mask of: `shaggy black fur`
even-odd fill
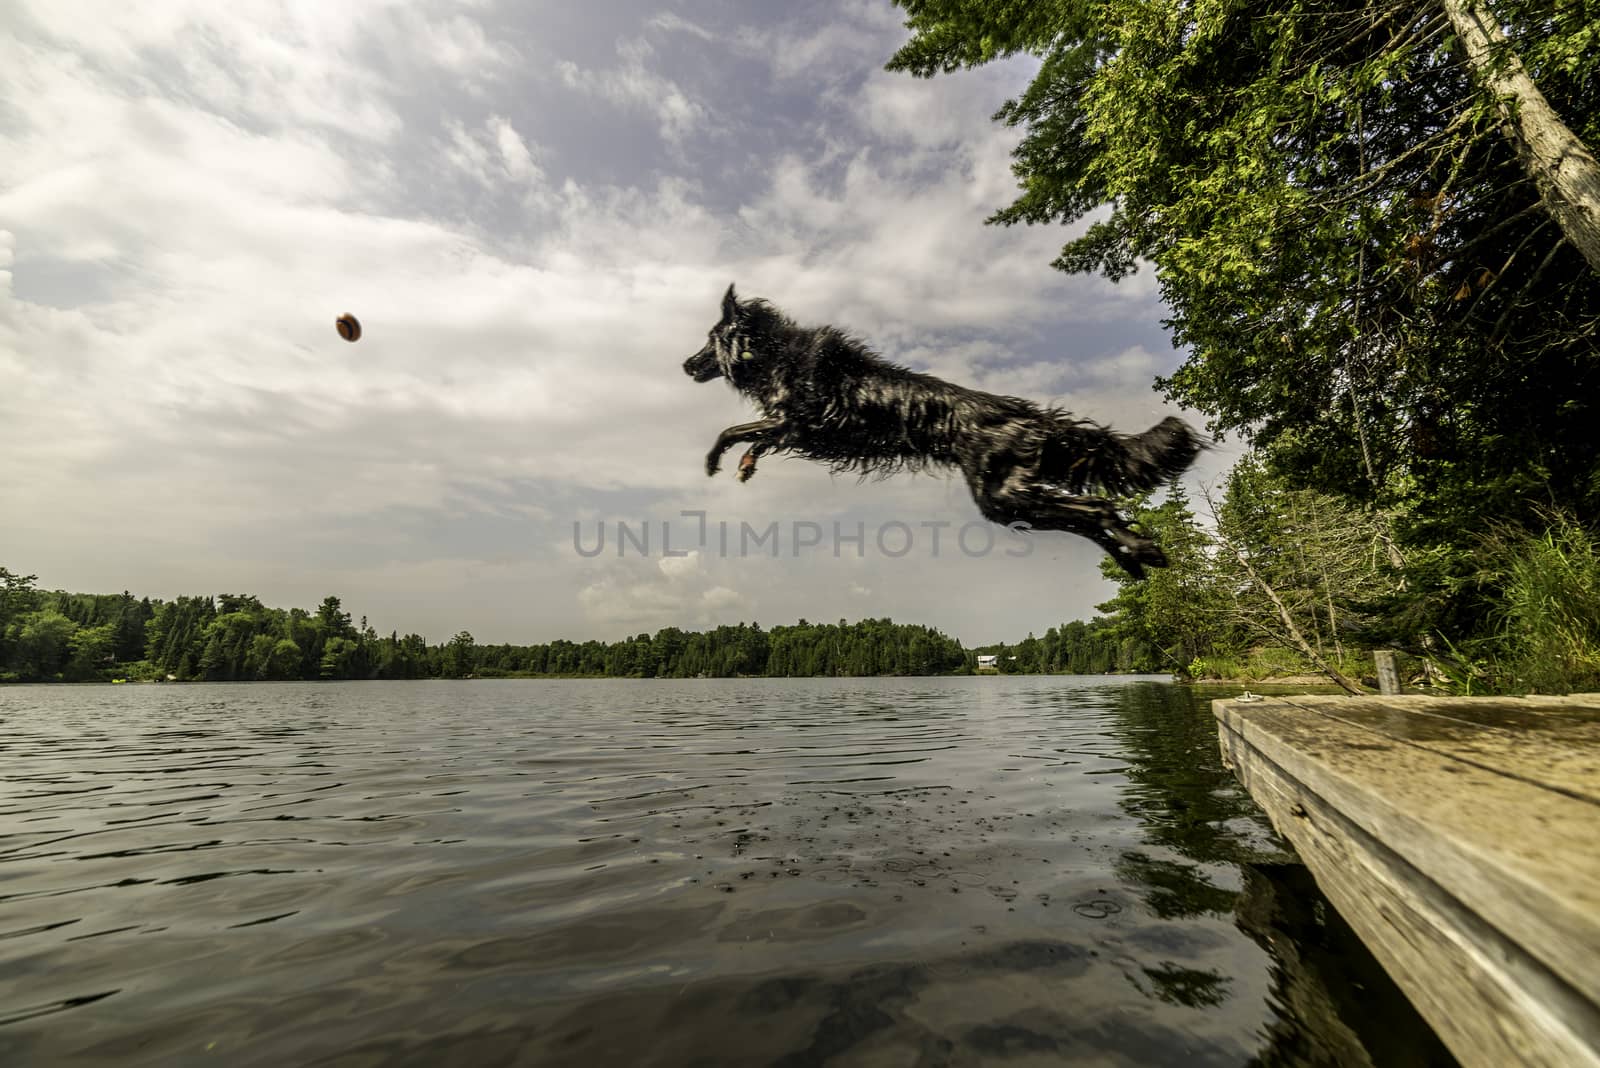
[[[1096,542],[1136,579],[1146,566],[1166,566],[1166,557],[1151,539],[1134,532],[1109,498],[1151,489],[1187,469],[1205,445],[1183,421],[1170,417],[1141,435],[1127,436],[1022,399],[977,391],[896,366],[869,351],[862,342],[830,326],[803,329],[764,300],[739,300],[730,285],[706,345],[683,365],[697,383],[720,377],[761,406],[766,418],[723,430],[706,460],[707,475],[716,474],[723,453],[735,444],[752,443],[739,465],[740,482],[752,477],[761,454],[784,450],[827,463],[833,470],[882,475],[945,465],[961,469],[981,513],[993,522],[1075,533]]]

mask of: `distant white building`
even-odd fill
[[[998,656],[994,654],[979,654],[976,659],[978,670],[998,670]]]

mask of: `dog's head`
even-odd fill
[[[719,377],[725,378],[737,388],[752,380],[758,353],[757,323],[760,301],[742,303],[737,299],[734,287],[731,283],[722,300],[722,317],[709,331],[707,343],[684,363],[684,371],[697,382],[706,382]]]

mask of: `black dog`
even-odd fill
[[[738,478],[752,478],[758,458],[768,451],[790,451],[828,464],[834,470],[881,474],[947,465],[961,469],[981,513],[990,521],[1075,533],[1100,544],[1132,577],[1143,578],[1145,566],[1166,566],[1166,556],[1150,538],[1134,533],[1108,496],[1086,496],[1091,489],[1114,497],[1151,489],[1187,469],[1204,446],[1184,422],[1170,417],[1145,433],[1130,437],[1022,399],[976,391],[891,364],[867,349],[863,343],[832,327],[802,328],[763,300],[738,300],[731,285],[707,344],[683,365],[697,383],[721,377],[760,405],[767,418],[723,430],[706,460],[707,475],[716,474],[723,453],[737,443],[754,443],[741,459]]]

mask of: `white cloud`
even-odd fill
[[[648,42],[641,39],[619,41],[617,48],[620,65],[607,69],[588,69],[570,61],[562,61],[556,67],[558,75],[569,88],[610,101],[624,107],[647,112],[658,120],[661,138],[675,144],[704,123],[706,113],[704,107],[689,97],[677,83],[652,70],[649,63],[654,50]]]
[[[766,60],[774,77],[782,81],[802,81],[814,87],[855,78],[862,69],[880,69],[904,37],[901,14],[889,4],[866,0],[845,0],[831,6],[819,20],[817,8],[791,8],[802,13],[775,25],[764,27],[741,27],[733,41],[744,54]]]
[[[724,618],[729,611],[748,607],[749,602],[742,595],[725,586],[716,586],[700,593],[699,605],[707,620]]]
[[[647,26],[669,32],[686,33],[706,41],[715,40],[715,35],[699,25],[671,12],[665,12],[648,19]]]
[[[658,567],[662,574],[671,579],[685,578],[702,572],[702,562],[699,551],[690,551],[684,556],[663,556],[658,563]]]
[[[447,141],[443,148],[449,162],[479,185],[492,189],[509,184],[521,188],[527,193],[541,193],[540,201],[548,205],[551,201],[546,191],[540,188],[544,175],[527,144],[508,120],[498,115],[489,118],[480,129],[470,130],[459,120],[451,119],[446,122]]]
[[[386,141],[399,133],[400,119],[389,98],[417,72],[441,68],[474,82],[492,78],[516,58],[511,50],[492,42],[470,14],[475,5],[442,0],[403,4],[400,0],[357,0],[332,6],[286,0],[247,0],[225,6],[193,0],[134,6],[84,0],[21,0],[17,19],[39,31],[33,43],[15,41],[0,50],[18,90],[28,91],[30,75],[42,59],[107,71],[138,96],[172,91],[191,107],[237,116],[276,131],[322,128],[363,141]],[[57,105],[67,109],[82,100],[57,98]]]
[[[509,121],[498,115],[489,120],[489,129],[493,134],[505,168],[512,178],[521,179],[537,178],[541,173],[526,144]]]
[[[821,92],[781,152],[750,156],[744,194],[711,194],[698,136],[709,126],[757,142],[747,112],[663,75],[677,47],[699,57],[710,30],[658,16],[654,45],[626,36],[612,68],[560,67],[558,80],[655,119],[671,151],[638,145],[639,162],[608,154],[584,174],[583,151],[620,152],[603,127],[561,135],[558,90],[534,78],[529,100],[502,86],[546,31],[496,29],[503,12],[487,4],[370,2],[333,7],[259,1],[238,6],[30,4],[0,43],[0,89],[14,110],[0,149],[0,452],[5,564],[70,588],[127,588],[158,595],[247,587],[276,604],[336,590],[378,625],[442,636],[467,627],[482,641],[618,635],[618,628],[870,614],[934,623],[978,640],[1084,615],[1102,595],[1092,546],[1049,540],[1063,561],[1061,596],[1039,597],[1038,561],[670,558],[575,565],[567,543],[574,516],[654,520],[693,508],[754,523],[883,515],[961,523],[977,515],[961,483],[927,477],[861,485],[800,460],[769,457],[748,486],[700,467],[713,435],[751,410],[723,386],[695,386],[678,367],[705,335],[729,279],[807,322],[837,322],[892,358],[982,388],[1051,400],[1122,428],[1142,429],[1164,413],[1148,379],[1175,361],[1127,339],[1075,349],[1076,326],[1146,322],[1157,315],[1149,290],[1051,273],[1061,230],[982,227],[981,219],[1012,194],[1007,155],[1016,138],[987,116],[1028,74],[1020,65],[930,82],[880,73],[899,24],[888,4],[847,2],[817,27],[768,27],[738,40],[794,33],[767,73],[789,98],[806,62],[826,86],[859,81],[860,94]],[[362,318],[364,339],[346,345],[331,324],[345,310]],[[448,87],[420,104],[408,97],[418,81]],[[117,560],[105,555],[109,517],[115,517]]]
[[[662,557],[652,569],[648,558],[634,557],[604,561],[600,574],[580,590],[576,600],[592,623],[652,628],[667,626],[709,626],[746,618],[754,606],[752,600],[728,586],[709,580],[701,568],[698,553],[684,558]]]
[[[9,269],[14,261],[14,235],[8,230],[0,229],[0,303],[10,302],[12,275]]]

